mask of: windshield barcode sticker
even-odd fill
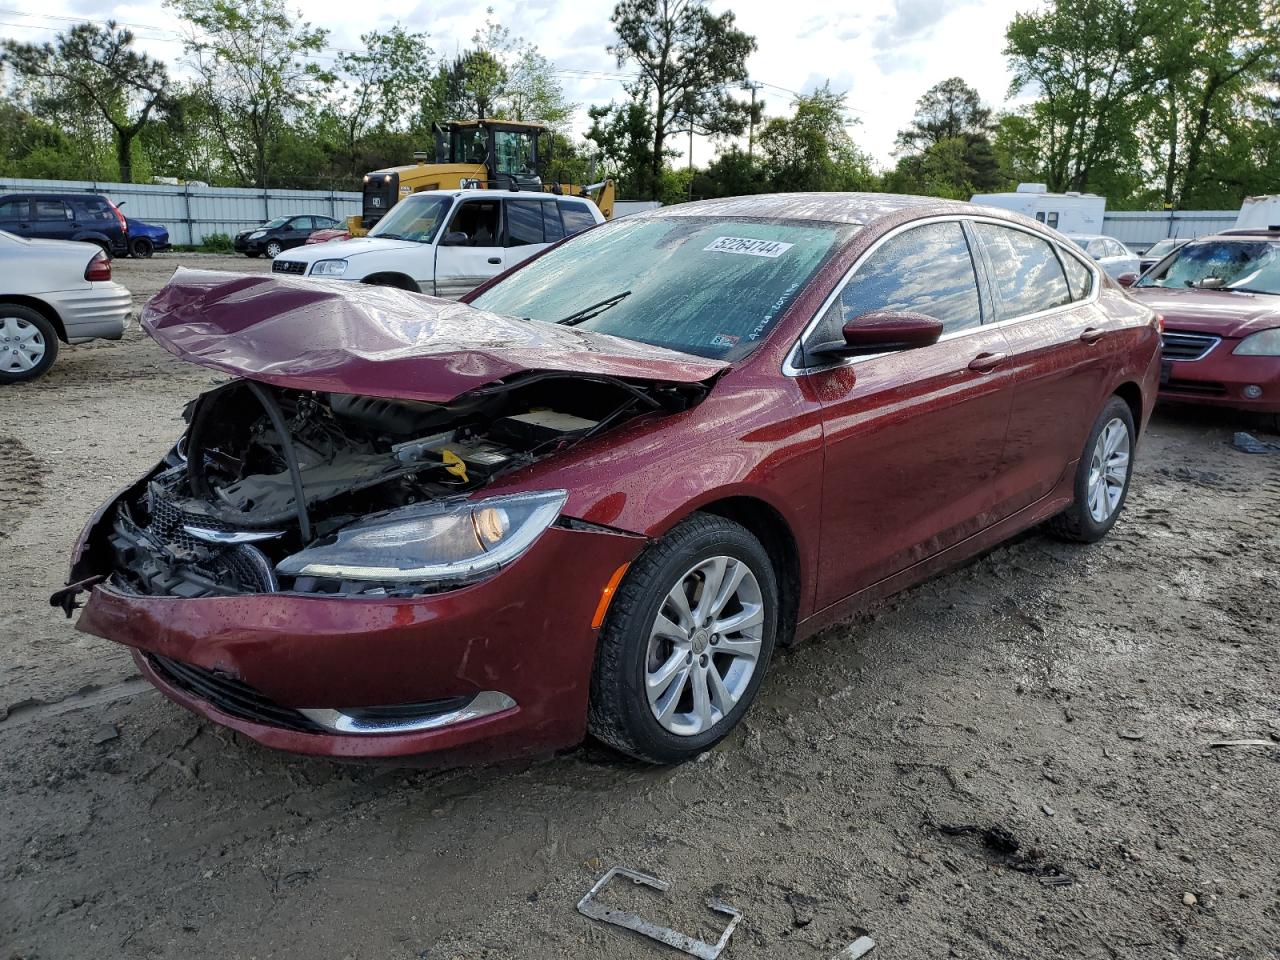
[[[794,244],[775,241],[748,238],[728,237],[718,237],[703,250],[706,251],[757,256],[771,258],[777,258],[791,248]]]

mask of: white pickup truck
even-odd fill
[[[374,226],[367,237],[310,245],[287,251],[273,260],[273,273],[393,286],[452,299],[459,298],[485,281],[545,249],[548,245],[604,221],[597,207],[587,199],[537,192],[470,189],[420,192],[402,200]]]

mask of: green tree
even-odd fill
[[[868,157],[858,149],[846,128],[854,123],[845,114],[845,94],[833,92],[827,83],[822,88],[795,100],[793,117],[768,119],[759,135],[758,141],[763,167],[772,189],[782,191],[845,191],[871,189],[877,182]]]
[[[415,122],[414,110],[405,108],[417,101],[420,78],[430,73],[432,54],[426,33],[410,33],[397,25],[384,32],[372,31],[361,36],[364,51],[343,54],[336,62],[340,95],[331,110],[341,126],[341,138],[347,158],[347,173],[354,176],[358,171],[362,149],[371,134],[408,130]]]
[[[33,44],[4,41],[0,59],[9,64],[19,76],[47,82],[51,95],[81,111],[94,113],[111,128],[114,138],[118,175],[122,181],[132,182],[134,173],[133,145],[166,98],[169,81],[166,66],[133,48],[134,35],[110,21],[103,27],[84,22],[59,35],[53,43]]]
[[[189,26],[185,44],[201,95],[207,100],[210,121],[223,147],[228,162],[241,181],[266,188],[290,121],[297,118],[309,104],[321,99],[334,80],[332,73],[322,68],[313,58],[324,47],[327,31],[312,26],[287,9],[284,0],[165,0]]]
[[[652,118],[649,189],[654,200],[659,197],[661,176],[669,135],[693,124],[711,136],[738,136],[745,130],[750,107],[729,95],[730,88],[739,86],[747,80],[746,59],[756,48],[756,39],[737,28],[734,14],[730,10],[716,16],[707,9],[705,0],[619,0],[612,18],[618,41],[609,48],[621,66],[631,63],[639,69],[641,82],[629,91],[634,101],[644,97]]]
[[[961,78],[953,77],[934,85],[919,98],[911,125],[898,133],[897,142],[900,149],[914,153],[923,152],[940,141],[958,138],[968,135],[987,137],[992,126],[992,110],[982,103],[980,95]]]
[[[586,139],[594,144],[603,175],[613,177],[620,196],[633,198],[657,196],[662,192],[653,170],[663,168],[665,159],[674,153],[668,150],[655,165],[653,151],[653,132],[654,120],[647,97],[638,96],[619,104],[600,105],[589,108],[591,127],[585,135]]]

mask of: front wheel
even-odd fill
[[[261,254],[258,252],[250,252],[246,251],[245,255],[249,258],[254,259],[258,258]]]
[[[1091,543],[1102,539],[1116,522],[1126,499],[1133,468],[1133,455],[1136,433],[1132,414],[1127,403],[1121,398],[1113,396],[1108,401],[1091,430],[1076,472],[1073,505],[1049,522],[1049,530],[1062,539],[1079,542]]]
[[[268,257],[274,260],[283,250],[282,244],[278,241],[273,240],[267,243],[265,247],[265,252]]]
[[[727,736],[747,710],[762,682],[774,647],[779,606],[776,576],[765,549],[747,529],[718,516],[697,514],[681,522],[633,563],[613,600],[600,636],[591,686],[589,728],[597,738],[627,754],[652,763],[678,762],[694,757]]]
[[[129,244],[129,252],[132,257],[138,259],[147,259],[151,258],[154,252],[154,244],[149,238],[143,237],[132,238]]]

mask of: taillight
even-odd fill
[[[84,275],[86,281],[111,281],[111,261],[104,251],[99,250],[94,256],[86,268]]]
[[[118,221],[122,231],[127,231],[127,221],[125,217],[118,207],[108,201],[109,205],[114,213]]]

